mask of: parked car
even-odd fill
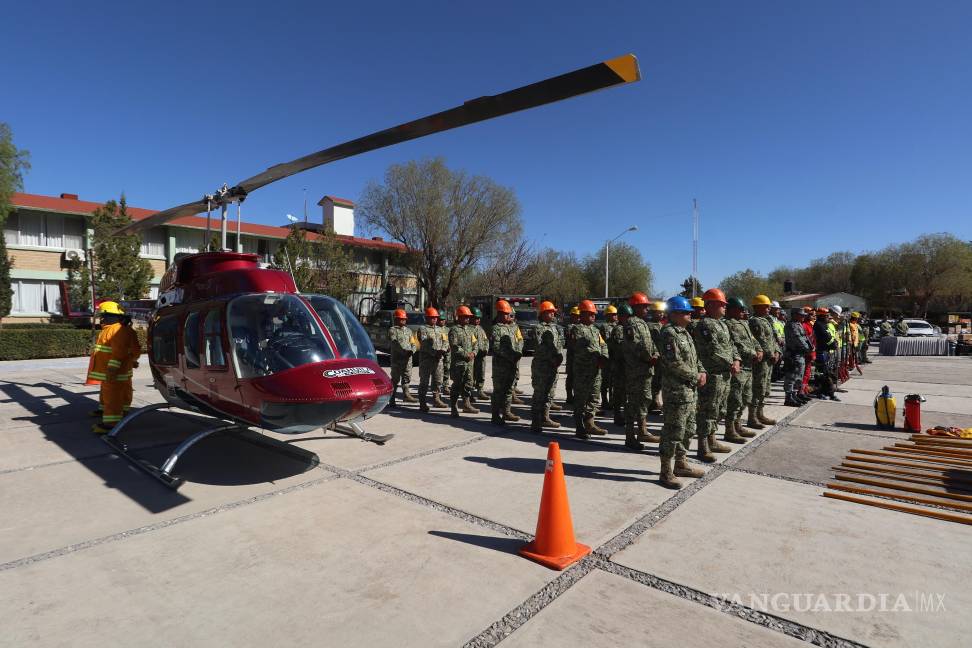
[[[935,337],[941,334],[929,323],[922,319],[906,319],[904,320],[908,327],[908,332],[907,336],[926,337]]]

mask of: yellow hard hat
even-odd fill
[[[125,313],[118,303],[113,301],[104,301],[98,307],[98,313],[103,315],[105,314],[124,315]]]
[[[572,307],[570,311],[571,315],[579,315],[580,311],[578,307],[574,306],[575,307]]]
[[[605,309],[605,314],[615,314],[618,312],[617,308],[613,305],[608,305]]]
[[[772,301],[764,294],[758,294],[752,299],[751,304],[752,306],[761,305],[772,305]]]
[[[657,301],[652,304],[651,310],[660,312],[666,311],[667,305],[664,301]]]
[[[705,303],[701,297],[693,297],[690,303],[693,308],[700,307],[704,307]]]

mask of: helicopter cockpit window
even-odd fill
[[[184,329],[184,347],[185,363],[187,368],[199,368],[199,312],[195,311],[189,314],[186,319]]]
[[[329,332],[336,345],[341,356],[348,357],[367,359],[377,362],[377,357],[372,343],[364,328],[345,305],[334,298],[322,295],[306,295],[305,297],[314,309]]]
[[[222,345],[222,334],[220,326],[221,319],[219,310],[210,310],[206,316],[204,324],[205,344],[205,353],[206,365],[209,367],[225,367],[226,362]]]
[[[269,375],[302,365],[332,359],[334,354],[318,324],[305,303],[295,295],[271,293],[241,296],[230,302],[227,313],[228,328],[233,342],[233,351],[238,374],[243,379]]]

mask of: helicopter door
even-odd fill
[[[234,401],[238,399],[235,376],[228,369],[227,355],[224,343],[222,320],[222,309],[214,308],[205,312],[202,328],[202,348],[201,359],[205,371],[208,396],[211,402],[220,402],[226,399]],[[221,409],[226,409],[225,405],[221,405]]]
[[[183,371],[182,388],[197,400],[206,400],[208,393],[206,378],[202,369],[200,351],[202,343],[202,321],[205,313],[200,311],[192,311],[186,314],[183,329]]]

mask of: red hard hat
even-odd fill
[[[508,301],[501,299],[496,302],[495,308],[497,312],[502,313],[512,313],[512,308]]]
[[[457,308],[456,316],[472,316],[471,310],[466,305],[462,305]]]
[[[430,306],[425,309],[425,316],[428,317],[439,317],[439,314],[436,308]]]
[[[407,319],[407,315],[404,309],[396,309],[393,315],[395,319]]]
[[[726,297],[724,293],[721,289],[717,288],[710,288],[704,292],[703,297],[702,295],[704,301],[717,301],[723,304],[728,304]]]
[[[629,305],[633,306],[638,305],[646,305],[650,303],[648,297],[644,293],[640,292],[634,292],[630,297],[628,301]]]
[[[596,314],[597,310],[595,304],[590,300],[583,300],[578,304],[578,308],[581,313],[592,313]]]

